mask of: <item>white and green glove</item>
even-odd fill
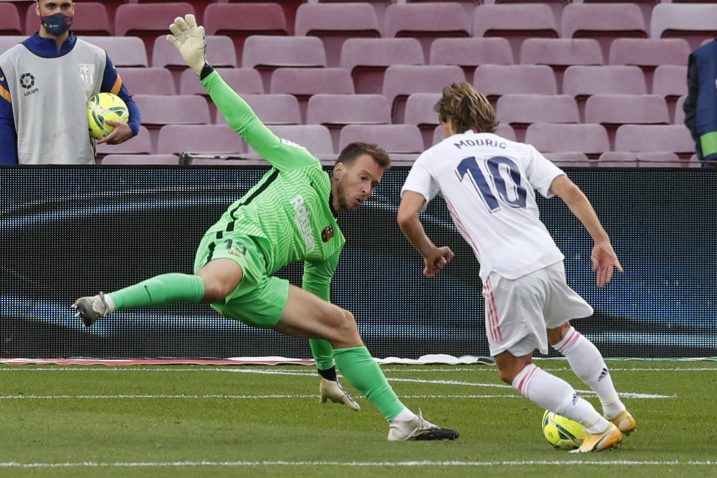
[[[205,54],[206,46],[204,27],[197,25],[194,14],[188,14],[183,18],[178,16],[169,27],[171,34],[166,37],[167,42],[175,48],[180,54],[189,67],[199,76],[206,62]]]

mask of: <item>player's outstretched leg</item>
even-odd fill
[[[531,362],[515,375],[511,384],[524,396],[541,407],[552,411],[579,423],[585,427],[587,435],[578,451],[583,452],[599,451],[616,446],[622,441],[623,437],[619,429],[596,411],[590,403],[578,396],[572,386],[563,380],[542,370]]]
[[[424,419],[421,414],[417,415],[402,404],[386,380],[380,368],[372,357],[365,346],[335,348],[335,358],[338,368],[342,371],[344,378],[370,401],[371,401],[390,423],[388,441],[425,440],[453,440],[459,438],[459,433],[454,430],[439,427]]]
[[[633,416],[629,413],[619,397],[613,384],[608,368],[600,352],[594,344],[571,326],[567,324],[564,328],[565,332],[561,340],[552,347],[562,354],[568,361],[574,373],[597,394],[603,409],[603,415],[618,427],[622,433],[628,434],[637,429],[637,423]]]
[[[76,311],[76,316],[80,317],[86,326],[90,326],[97,320],[117,310],[131,308],[154,306],[175,302],[186,302],[199,303],[204,296],[205,291],[203,279],[195,275],[175,273],[170,273],[153,277],[142,282],[105,295],[101,291],[97,296],[83,297],[76,300],[71,307]]]

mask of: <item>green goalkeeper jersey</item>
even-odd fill
[[[244,100],[225,83],[215,70],[201,81],[214,103],[224,116],[230,127],[236,132],[258,153],[273,166],[240,200],[234,202],[208,232],[237,231],[254,238],[263,251],[268,273],[272,274],[287,264],[297,261],[304,261],[303,288],[326,300],[330,299],[330,286],[345,239],[339,228],[331,202],[331,179],[323,169],[319,160],[303,147],[278,137],[263,124]]]

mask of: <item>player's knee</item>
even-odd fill
[[[203,277],[204,285],[204,300],[207,302],[216,302],[225,299],[233,289],[228,287],[228,286],[224,281]]]
[[[355,318],[353,314],[349,311],[338,307],[338,315],[336,323],[337,325],[337,330],[344,339],[354,339],[358,337],[358,330]]]

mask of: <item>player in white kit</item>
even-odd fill
[[[495,358],[500,378],[536,404],[583,424],[588,434],[578,451],[587,452],[610,448],[622,442],[623,434],[637,430],[636,422],[619,398],[603,358],[596,347],[570,325],[569,320],[591,316],[594,309],[567,285],[562,254],[539,217],[535,191],[548,198],[555,195],[562,199],[587,230],[594,242],[591,258],[599,288],[610,282],[615,268],[622,273],[622,268],[608,237],[588,199],[565,173],[528,144],[513,142],[492,133],[497,125],[494,109],[487,100],[468,83],[463,82],[444,87],[443,96],[435,106],[446,138],[420,155],[414,164],[404,184],[397,220],[402,231],[424,259],[424,276],[433,277],[455,257],[449,248],[434,245],[427,236],[418,215],[437,194],[442,194],[456,227],[473,250],[479,262],[485,302],[485,325],[491,353]],[[544,371],[532,362],[533,350],[548,354],[548,344],[567,358],[574,373],[596,392],[602,405],[602,416],[565,381]]]

